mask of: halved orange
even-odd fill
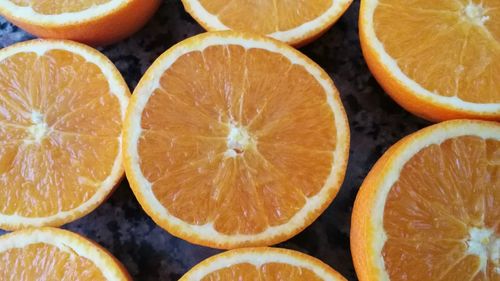
[[[103,202],[123,175],[121,151],[121,139],[122,123],[130,93],[121,75],[112,63],[101,53],[84,45],[68,41],[46,40],[34,40],[16,44],[0,50],[0,227],[9,230],[32,226],[58,226],[81,217],[90,212]]]
[[[209,258],[198,264],[183,276],[179,281],[213,281],[217,280],[232,281],[276,280],[297,281],[307,280],[308,281],[347,281],[344,277],[320,260],[296,251],[285,249],[262,247],[264,248],[249,248],[233,250],[222,253]]]
[[[403,139],[389,149],[373,168],[365,180],[356,199],[352,216],[351,247],[356,271],[361,281],[376,280],[441,280],[445,281],[464,280],[500,280],[500,124],[486,121],[455,120],[442,123],[421,130]]]
[[[269,36],[295,46],[302,46],[312,41],[323,34],[335,23],[351,4],[352,0],[310,0],[306,1],[298,0],[289,1],[279,0],[270,1],[222,0],[182,0],[187,11],[208,31],[229,30],[248,32]]]
[[[0,237],[0,280],[67,280],[90,281],[125,281],[131,279],[124,267],[107,251],[95,243],[79,235],[66,230],[44,227],[45,228],[20,230]]]
[[[94,45],[103,45],[113,43],[129,36],[141,28],[160,6],[161,0],[82,0],[78,1],[56,0],[47,1],[19,0],[0,0],[0,14],[7,19],[23,29],[36,36],[45,38],[68,39]]]
[[[194,243],[220,248],[230,248],[254,245],[270,245],[292,237],[314,221],[331,202],[339,189],[345,173],[349,146],[349,130],[346,116],[337,91],[328,75],[317,65],[298,51],[273,39],[229,31],[201,34],[181,42],[160,56],[147,71],[134,92],[124,125],[124,154],[127,177],[139,202],[154,221],[174,235]]]
[[[446,1],[424,0],[405,1],[395,0],[362,0],[359,23],[361,46],[368,65],[375,77],[391,97],[410,112],[427,119],[440,121],[460,118],[483,119],[500,121],[500,80],[498,76],[500,72],[500,0],[450,0]]]

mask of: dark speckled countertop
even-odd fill
[[[370,168],[386,149],[402,137],[423,127],[429,123],[404,111],[386,95],[371,75],[362,57],[357,31],[359,1],[355,1],[343,17],[322,37],[301,50],[325,69],[333,79],[339,91],[348,115],[352,134],[349,165],[344,183],[338,195],[332,204],[311,226],[292,239],[277,246],[298,250],[314,256],[331,266],[350,280],[357,280],[352,263],[349,247],[350,214],[357,191]],[[176,280],[194,265],[219,251],[190,244],[171,235],[156,225],[142,210],[125,180],[113,194],[109,200],[89,215],[64,227],[94,240],[106,248],[125,265],[136,281]],[[179,0],[164,0],[157,14],[141,31],[125,41],[99,49],[113,61],[124,76],[130,88],[134,88],[144,72],[159,55],[174,44],[203,30],[184,10]],[[0,47],[33,38],[0,17]]]

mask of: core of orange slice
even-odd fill
[[[123,266],[109,253],[98,245],[77,234],[61,229],[45,227],[46,228],[21,230],[0,237],[0,280],[67,280],[90,281],[125,281],[131,279]]]
[[[181,42],[160,56],[145,74],[136,89],[128,109],[124,130],[124,153],[127,177],[136,196],[147,213],[161,226],[173,234],[189,241],[211,247],[226,248],[254,245],[269,245],[288,239],[313,222],[334,198],[344,178],[349,146],[349,130],[346,116],[337,91],[328,75],[312,61],[291,47],[272,39],[229,31],[199,35]]]
[[[228,251],[209,258],[198,264],[183,276],[179,281],[213,281],[217,280],[236,281],[273,280],[300,281],[304,280],[311,281],[347,281],[344,277],[320,260],[296,251],[285,249],[262,247],[264,248],[247,248]]]
[[[361,4],[360,19],[360,38],[366,60],[373,74],[389,95],[410,112],[430,120],[444,120],[462,118],[500,120],[500,80],[498,76],[500,72],[500,0],[455,0],[444,1],[424,0],[412,1],[388,0],[363,0]]]
[[[500,280],[500,124],[486,121],[455,120],[442,123],[424,129],[405,138],[390,148],[376,164],[365,180],[356,199],[352,216],[351,247],[357,274],[361,281],[376,280],[441,280],[445,281],[464,280]]]
[[[102,203],[123,175],[121,152],[121,134],[122,122],[130,94],[126,84],[115,66],[103,55],[90,47],[69,41],[34,40],[16,44],[0,50],[0,227],[8,230],[30,226],[59,225],[72,221],[90,212]]]
[[[22,0],[0,0],[0,14],[23,29],[36,36],[46,38],[69,39],[93,45],[106,45],[124,39],[141,28],[160,6],[161,0],[86,0],[74,1],[60,0],[44,1]]]
[[[182,0],[187,11],[206,29],[210,31],[223,30],[232,30],[255,33],[272,37],[295,46],[305,45],[320,36],[332,26],[349,7],[353,0],[310,0],[306,1],[298,0],[286,1],[282,0],[266,1],[253,1],[239,0],[235,1],[221,0]]]

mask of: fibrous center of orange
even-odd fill
[[[229,134],[227,138],[227,143],[228,149],[225,154],[226,156],[231,157],[235,157],[242,154],[252,145],[254,141],[250,136],[246,128],[238,126],[235,124],[231,124]]]
[[[31,120],[32,124],[29,128],[28,126],[28,131],[30,134],[30,138],[26,141],[30,143],[36,142],[34,143],[40,143],[43,138],[47,135],[49,129],[47,123],[45,123],[44,116],[40,113],[36,111],[33,111],[31,115]]]
[[[481,4],[470,3],[464,8],[463,12],[466,18],[472,22],[476,24],[481,25],[486,22],[489,18],[486,14],[486,12],[484,8]]]
[[[500,237],[496,236],[493,230],[488,229],[484,228],[478,228],[474,227],[469,230],[469,238],[467,241],[467,247],[468,245],[467,253],[469,254],[478,256],[480,259],[480,267],[482,271],[486,271],[488,259],[495,267],[495,271],[500,274]]]

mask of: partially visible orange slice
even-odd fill
[[[46,228],[23,230],[0,236],[0,280],[67,280],[90,281],[122,281],[131,280],[125,268],[108,252],[98,245],[77,234],[64,230],[46,227]]]
[[[16,44],[0,51],[0,227],[8,230],[31,226],[60,225],[74,220],[90,212],[103,202],[123,175],[121,152],[121,140],[122,122],[130,93],[121,75],[112,63],[103,55],[90,47],[69,41],[34,40]]]
[[[160,56],[142,78],[133,95],[124,127],[124,152],[127,177],[136,196],[147,213],[161,226],[173,234],[194,243],[220,248],[230,248],[253,245],[269,245],[288,239],[313,222],[334,198],[343,180],[349,150],[349,130],[346,116],[337,91],[327,74],[311,60],[289,46],[268,38],[227,31],[199,35],[183,41]]]
[[[198,264],[182,277],[179,281],[213,281],[217,280],[232,281],[273,280],[294,281],[347,281],[344,277],[327,265],[317,259],[299,252],[285,249],[273,248],[248,248],[242,249],[232,250],[209,258]]]
[[[500,123],[481,121],[455,120],[437,124],[406,137],[389,149],[373,168],[365,180],[356,199],[352,217],[351,246],[356,271],[361,281],[378,280],[441,280],[445,281],[466,280],[500,280]]]
[[[207,31],[228,30],[228,29],[265,35],[272,37],[295,46],[305,45],[320,36],[332,26],[351,4],[352,0],[310,0],[306,1],[298,0],[286,1],[282,0],[266,1],[254,1],[238,0],[234,1],[222,0],[182,0],[186,9]]]
[[[412,1],[388,0],[362,0],[359,23],[361,44],[367,63],[375,77],[390,96],[410,112],[430,120],[444,120],[462,118],[500,120],[500,49],[500,0],[464,0],[444,1],[426,0]]]
[[[94,45],[103,45],[113,43],[127,37],[141,28],[154,13],[160,4],[161,0],[84,0],[76,1],[58,0],[44,1],[22,0],[0,0],[0,14],[23,29],[39,37],[47,38],[68,39]]]

